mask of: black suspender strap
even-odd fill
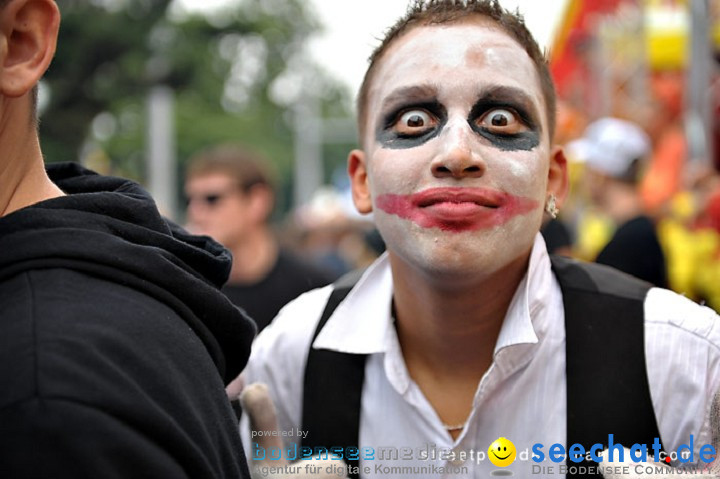
[[[634,444],[647,444],[649,454],[654,439],[660,437],[651,399],[646,368],[644,341],[644,299],[651,285],[603,266],[578,262],[564,258],[554,257],[551,262],[562,291],[565,314],[566,342],[567,428],[567,446],[580,443],[587,452],[596,443],[608,446],[609,434],[613,435],[613,443],[630,447]],[[568,477],[587,477],[579,467],[570,467]],[[571,462],[568,457],[567,466],[598,466],[593,462]]]
[[[361,405],[361,396],[364,380],[366,355],[345,353],[312,348],[312,343],[336,308],[347,295],[358,280],[362,271],[349,274],[339,279],[336,283],[313,336],[305,370],[303,398],[302,430],[308,433],[301,443],[302,447],[344,448],[344,461],[355,468],[359,468],[359,460],[347,458],[348,448],[358,448]],[[350,478],[357,479],[359,475],[349,473]]]

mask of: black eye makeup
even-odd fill
[[[502,151],[530,151],[540,144],[540,124],[537,120],[537,114],[530,98],[521,90],[510,87],[500,86],[481,92],[479,99],[471,109],[467,121],[472,130]],[[390,96],[387,102],[386,112],[380,115],[376,132],[376,141],[385,148],[394,149],[404,149],[417,147],[438,136],[442,131],[448,119],[447,109],[436,99],[434,91],[424,87],[414,87],[396,92]]]
[[[500,89],[484,96],[474,105],[469,114],[467,120],[472,129],[481,136],[488,140],[496,147],[504,151],[513,151],[518,150],[529,151],[538,146],[540,142],[539,124],[531,113],[532,109],[526,106],[529,102],[525,100],[523,95]]]
[[[394,108],[388,113],[383,116],[376,134],[376,139],[384,148],[397,149],[412,148],[420,145],[435,137],[439,134],[447,120],[447,114],[445,108],[436,101],[432,100],[425,102],[418,102]]]

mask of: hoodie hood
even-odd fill
[[[137,289],[171,307],[201,339],[223,378],[228,382],[237,376],[246,365],[255,331],[252,321],[219,291],[229,275],[232,259],[229,252],[209,237],[191,235],[161,216],[152,198],[143,188],[130,180],[101,176],[74,163],[48,165],[47,170],[52,181],[68,196],[50,199],[12,213],[0,219],[0,280],[30,269],[67,268],[83,272]]]

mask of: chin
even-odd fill
[[[379,221],[377,226],[386,242],[389,251],[395,257],[395,262],[400,262],[432,280],[448,281],[453,279],[479,281],[526,260],[532,247],[537,230],[531,228],[527,221],[514,221],[501,227],[491,229],[453,233],[432,228],[425,228],[412,224],[383,224]]]
[[[485,247],[478,243],[472,245],[431,245],[427,248],[421,248],[416,245],[406,249],[402,244],[389,249],[394,268],[400,268],[409,272],[414,271],[440,289],[451,288],[456,288],[461,285],[482,282],[516,265],[524,263],[530,250],[529,246],[513,248],[506,248],[499,251],[495,248]]]

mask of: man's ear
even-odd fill
[[[60,20],[59,10],[54,0],[15,0],[8,3],[0,12],[0,50],[1,54],[0,91],[7,97],[20,97],[32,89],[38,82],[49,66],[55,52]]]
[[[561,207],[569,191],[569,183],[567,161],[561,146],[556,145],[552,148],[549,165],[547,193],[555,196],[558,208]]]
[[[245,194],[247,199],[249,202],[249,211],[256,223],[261,224],[266,223],[269,219],[272,213],[274,206],[274,194],[272,190],[268,185],[262,184],[256,184],[249,189]]]
[[[365,153],[361,150],[356,149],[350,152],[348,158],[348,173],[350,178],[351,184],[353,201],[357,210],[362,214],[366,214],[372,212],[372,201],[368,181]]]

